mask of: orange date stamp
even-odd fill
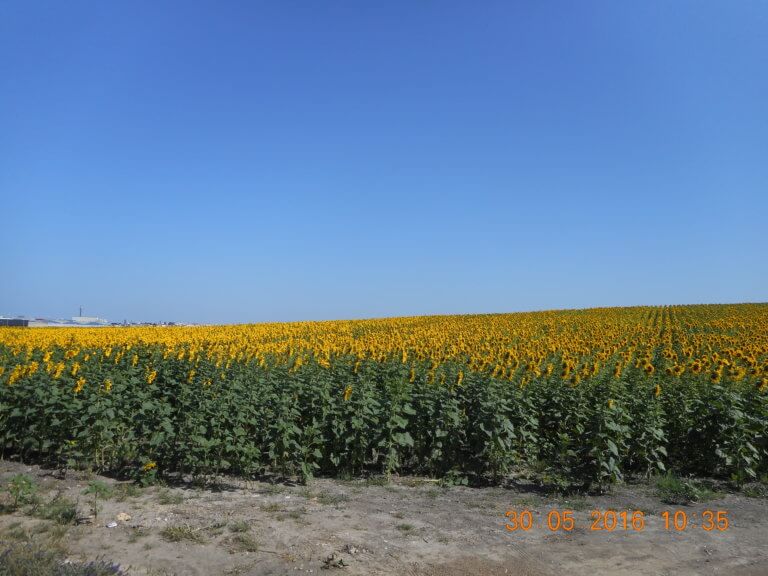
[[[697,513],[680,509],[663,511],[659,516],[647,517],[646,513],[640,510],[629,510],[619,511],[609,509],[605,510],[592,510],[588,521],[581,521],[591,531],[611,532],[616,531],[629,531],[640,532],[645,530],[648,521],[659,522],[663,530],[681,532],[693,529],[698,529],[708,532],[716,531],[723,532],[729,529],[730,523],[727,510],[707,510]],[[505,514],[504,528],[510,532],[522,531],[526,532],[533,529],[544,529],[553,532],[569,532],[575,529],[578,521],[573,510],[563,509],[553,509],[545,513],[534,513],[526,509],[519,510],[509,509]]]

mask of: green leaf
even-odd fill
[[[403,433],[398,433],[393,436],[393,438],[398,445],[403,446],[407,446],[411,447],[415,444],[411,436],[408,432],[401,432]]]

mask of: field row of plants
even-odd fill
[[[57,466],[85,466],[150,482],[158,475],[263,474],[352,476],[371,473],[413,473],[471,482],[495,481],[514,473],[561,486],[602,487],[631,475],[648,475],[672,469],[680,473],[726,477],[740,484],[768,474],[768,305],[744,305],[606,309],[498,315],[406,318],[381,320],[183,328],[11,329],[0,331],[0,445],[4,457],[46,461]]]

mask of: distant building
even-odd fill
[[[15,327],[29,327],[29,319],[11,318],[0,318],[0,326]]]
[[[71,322],[75,324],[84,325],[97,325],[108,324],[107,320],[96,317],[76,316],[71,318]]]

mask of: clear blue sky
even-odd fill
[[[639,304],[766,301],[768,293],[768,2],[532,2],[325,2],[40,2],[0,0],[0,185],[2,269],[0,313],[71,317],[83,303],[86,313],[111,319],[235,322],[504,311]]]

